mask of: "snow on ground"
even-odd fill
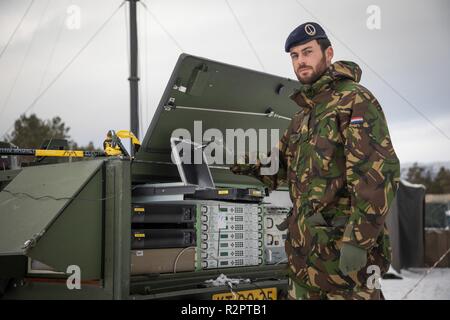
[[[436,268],[431,271],[420,283],[406,298],[408,300],[450,300],[450,268]],[[382,290],[384,295],[387,300],[401,300],[409,290],[414,287],[427,270],[423,268],[412,268],[405,270],[401,270],[400,276],[404,279],[383,279],[381,282]]]

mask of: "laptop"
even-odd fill
[[[172,137],[170,140],[172,152],[172,158],[176,165],[183,184],[187,186],[192,185],[197,186],[197,190],[211,189],[215,189],[215,185],[208,165],[206,156],[204,152],[203,146],[190,140]],[[199,163],[194,163],[200,159]]]

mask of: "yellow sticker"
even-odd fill
[[[138,207],[134,208],[134,211],[137,212],[145,212],[145,208],[136,208]]]
[[[136,238],[145,238],[145,234],[143,233],[135,233],[134,236]]]
[[[229,194],[229,190],[218,190],[218,194],[221,195],[225,195]]]
[[[262,288],[257,290],[250,290],[234,292],[221,293],[212,295],[212,300],[277,300],[278,296],[277,295],[277,288]]]
[[[255,196],[261,196],[262,194],[262,192],[258,190],[250,190],[250,195]]]

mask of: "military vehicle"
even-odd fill
[[[123,155],[75,159],[69,156],[63,163],[46,163],[20,168],[0,168],[0,296],[8,299],[274,299],[282,297],[287,288],[286,259],[284,252],[285,233],[274,227],[286,217],[290,204],[287,190],[275,191],[270,195],[261,182],[251,177],[235,175],[229,169],[229,164],[217,164],[184,166],[172,161],[174,137],[178,139],[179,128],[191,134],[190,143],[205,155],[210,145],[216,143],[215,156],[222,145],[224,159],[229,150],[225,142],[227,129],[264,129],[277,133],[277,140],[287,127],[291,116],[297,111],[297,106],[288,97],[300,86],[296,81],[189,55],[181,54],[139,150],[132,157]],[[257,148],[269,147],[270,140],[259,139]],[[241,279],[233,283],[228,279]]]

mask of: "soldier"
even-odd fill
[[[385,219],[398,187],[400,171],[399,162],[392,145],[385,117],[380,105],[371,92],[358,83],[361,77],[361,70],[356,63],[345,61],[332,62],[333,49],[327,35],[319,24],[311,22],[298,26],[286,40],[285,51],[290,54],[294,70],[302,86],[291,97],[300,107],[278,145],[280,168],[274,176],[260,175],[261,161],[251,164],[236,164],[231,167],[231,172],[253,176],[261,180],[272,190],[287,182],[294,207],[285,224],[288,230],[285,248],[288,257],[289,299],[382,299],[382,294],[377,280],[389,269],[391,254]]]

